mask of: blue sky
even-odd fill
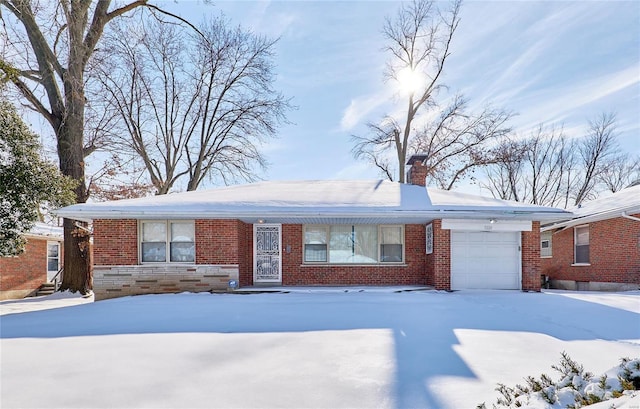
[[[445,81],[451,92],[462,92],[469,98],[472,106],[481,107],[488,102],[517,112],[512,124],[518,132],[524,134],[540,122],[562,124],[567,134],[577,136],[585,131],[588,120],[603,112],[617,112],[621,144],[625,150],[640,155],[640,3],[607,1],[562,2],[550,1],[468,1],[463,5],[460,26],[452,45],[452,55],[445,69]],[[352,157],[350,135],[365,133],[365,124],[401,107],[389,84],[384,84],[382,72],[387,55],[382,51],[384,40],[381,33],[385,16],[394,14],[400,3],[392,1],[238,1],[220,1],[210,5],[192,1],[168,6],[196,23],[205,14],[222,12],[235,23],[267,36],[279,37],[276,60],[278,77],[277,87],[299,107],[288,115],[293,124],[281,128],[279,137],[263,148],[271,164],[263,179],[274,180],[299,179],[347,179],[380,178],[379,171],[366,163],[358,162]]]
[[[510,122],[518,134],[525,135],[540,123],[562,125],[566,134],[577,137],[585,133],[589,120],[604,112],[616,112],[621,148],[635,155],[640,155],[640,1],[467,1],[462,6],[461,22],[451,47],[452,54],[445,68],[444,79],[451,93],[462,92],[469,100],[472,107],[480,108],[489,103],[518,113]],[[382,80],[386,58],[382,29],[385,17],[396,13],[401,1],[219,1],[186,0],[157,4],[196,23],[211,15],[222,13],[234,23],[266,36],[280,39],[276,46],[277,86],[299,108],[289,113],[291,124],[280,127],[279,136],[262,148],[270,164],[266,173],[258,176],[266,180],[339,179],[378,179],[383,177],[376,167],[352,157],[350,135],[366,133],[366,123],[378,120],[386,113],[396,114],[406,105],[398,97],[398,91]],[[489,195],[478,186],[465,183],[456,188],[473,193]],[[43,120],[30,117],[32,124],[46,134],[51,131]]]

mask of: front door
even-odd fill
[[[254,224],[254,283],[281,283],[282,279],[281,244],[281,224]]]

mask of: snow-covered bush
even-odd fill
[[[560,374],[558,381],[554,382],[548,375],[543,374],[538,378],[530,376],[525,378],[525,385],[507,386],[499,383],[496,389],[500,395],[492,406],[494,409],[503,408],[519,408],[523,407],[577,409],[585,406],[619,397],[627,391],[640,390],[640,358],[622,358],[620,364],[598,377],[589,372],[585,372],[583,367],[570,358],[567,352],[562,352],[560,364],[551,368]],[[486,404],[479,404],[476,409],[486,409]]]
[[[38,136],[31,131],[9,102],[0,99],[0,257],[19,255],[24,249],[25,240],[23,234],[31,229],[38,218],[39,207],[47,203],[54,207],[73,203],[75,182],[61,175],[56,165],[42,158]]]

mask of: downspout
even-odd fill
[[[622,212],[621,215],[623,217],[632,220],[640,222],[640,218],[639,218],[632,216],[626,214],[626,212]]]

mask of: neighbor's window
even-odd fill
[[[364,264],[382,262],[403,262],[403,241],[404,235],[402,226],[352,225],[335,225],[327,226],[309,225],[304,227],[304,262],[311,262]]]
[[[589,264],[589,226],[581,226],[574,229],[575,251],[574,250],[575,260],[576,264]]]
[[[190,221],[143,221],[141,224],[141,262],[148,262],[191,262],[195,262],[195,231],[194,222]]]
[[[47,242],[47,271],[50,272],[57,273],[60,268],[60,243],[56,242]]]
[[[541,237],[540,256],[543,257],[551,257],[552,255],[552,233],[550,232],[543,232],[542,234],[541,232]]]

